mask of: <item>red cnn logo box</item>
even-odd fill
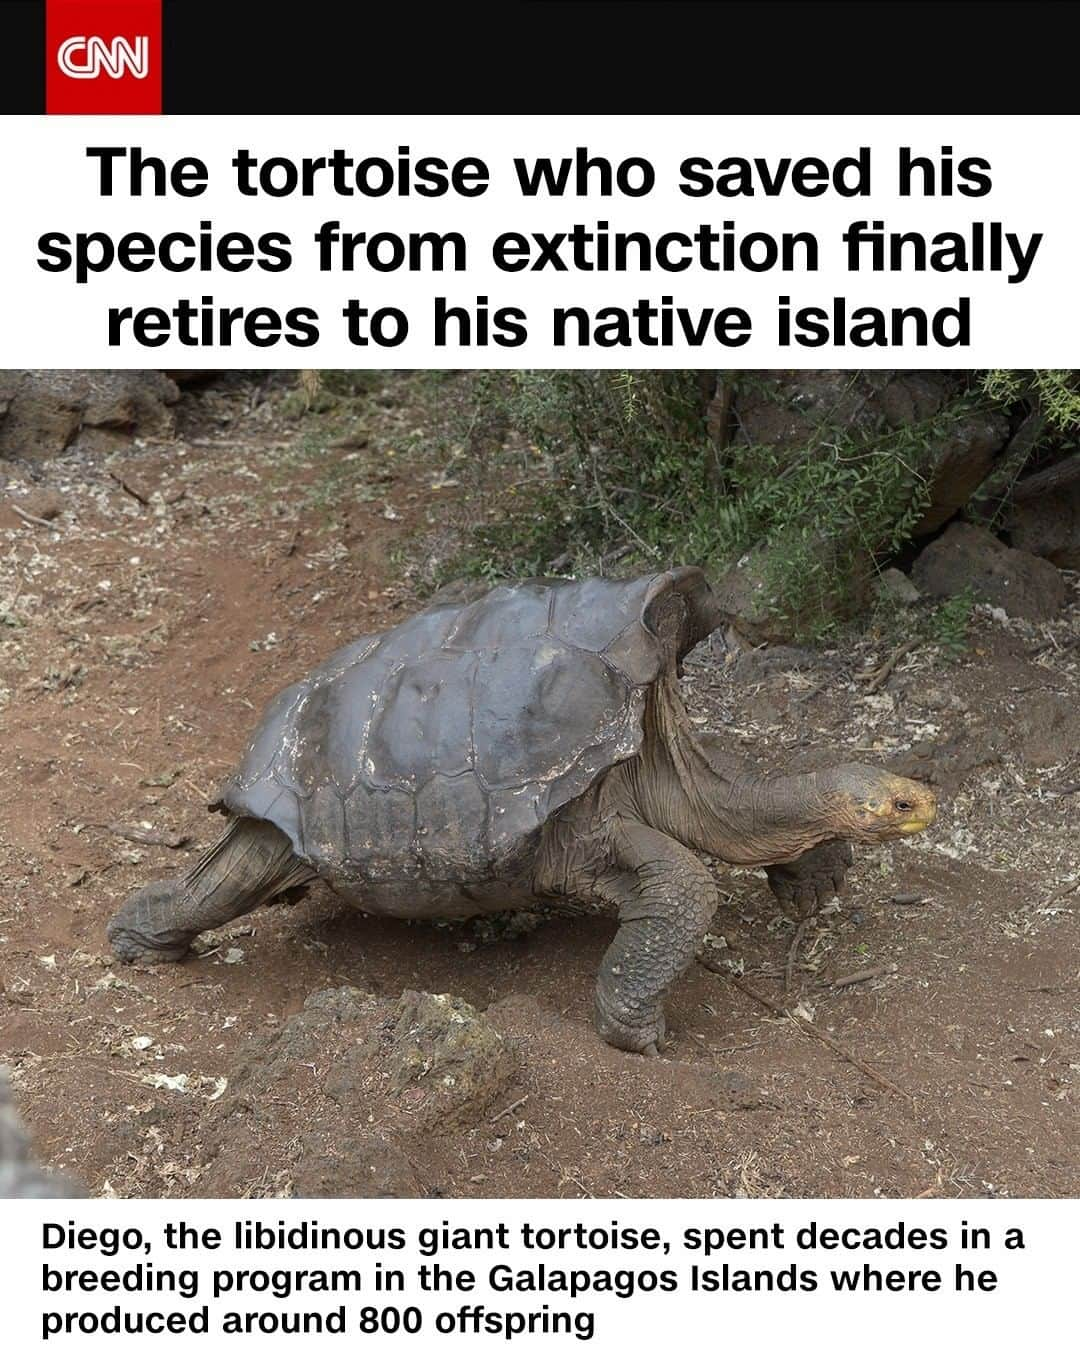
[[[162,110],[161,0],[46,0],[46,112],[50,114],[159,114]]]

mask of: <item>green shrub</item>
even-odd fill
[[[966,395],[923,423],[866,433],[823,425],[800,450],[733,443],[719,451],[705,423],[706,397],[697,372],[527,372],[489,378],[482,397],[486,416],[518,430],[545,455],[551,471],[514,512],[475,531],[466,569],[489,577],[542,572],[550,568],[591,570],[617,559],[622,568],[694,561],[717,572],[761,545],[768,609],[794,616],[805,635],[817,635],[854,610],[863,600],[876,558],[893,553],[905,543],[928,502],[928,474],[935,444],[981,394]]]
[[[983,387],[988,396],[997,402],[1010,406],[1025,401],[1034,405],[1051,429],[1058,431],[1070,431],[1080,427],[1080,372],[1073,370],[1047,370],[1025,371],[992,370],[984,373]]]
[[[1073,371],[985,372],[931,417],[909,425],[852,428],[826,416],[808,431],[805,445],[778,447],[717,438],[706,420],[710,393],[698,371],[522,371],[478,373],[463,404],[454,465],[469,462],[484,509],[474,518],[465,554],[442,568],[440,579],[463,571],[493,579],[509,575],[622,570],[694,561],[717,574],[748,555],[762,586],[762,611],[785,616],[803,637],[817,637],[864,609],[876,567],[903,551],[930,500],[930,482],[938,455],[958,423],[980,408],[1004,409],[1013,420],[1014,438],[968,506],[976,519],[991,526],[1001,517],[1016,477],[1048,454],[1057,455],[1070,428],[1080,427],[1080,385]],[[497,486],[514,443],[513,487],[501,496]],[[946,638],[962,617],[959,611],[942,616]],[[731,373],[737,390],[760,376]]]

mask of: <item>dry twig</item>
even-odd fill
[[[60,527],[57,523],[32,514],[24,509],[12,500],[8,502],[14,512],[25,521],[31,524],[51,530],[59,529]]]
[[[834,989],[841,989],[865,982],[884,975],[895,973],[897,967],[893,964],[884,964],[871,967],[839,977],[832,982]]]
[[[134,843],[159,846],[175,849],[183,847],[190,842],[192,836],[171,830],[161,830],[139,826],[88,821],[83,824],[88,827],[103,829],[116,836]]]
[[[1043,902],[1045,906],[1052,906],[1078,889],[1080,889],[1080,876],[1057,890],[1047,897]]]
[[[529,1100],[529,1094],[526,1094],[498,1112],[490,1119],[489,1123],[493,1124],[508,1115],[512,1114]]]
[[[797,1016],[752,988],[743,981],[731,979],[725,971],[700,954],[696,958],[704,967],[722,978],[778,1017],[786,1019],[808,1037],[818,1040],[885,1090],[898,1094],[914,1104],[914,1096],[884,1076],[860,1059],[834,1039],[818,1029],[805,1019]]]
[[[788,950],[785,966],[784,977],[784,984],[785,992],[790,989],[795,969],[798,952],[806,932],[815,919],[812,915],[801,920],[797,925]]]
[[[128,482],[120,475],[111,469],[108,474],[122,489],[126,493],[142,505],[146,506],[150,506],[150,500],[148,496]]]
[[[871,694],[876,693],[887,681],[901,660],[921,645],[921,639],[911,639],[897,648],[876,670],[856,673],[853,679],[866,683],[866,693]]]

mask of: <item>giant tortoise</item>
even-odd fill
[[[601,963],[594,1000],[597,1030],[615,1047],[654,1055],[664,1036],[663,994],[694,957],[714,914],[718,892],[701,854],[732,864],[763,867],[778,897],[809,903],[841,888],[853,842],[881,843],[919,832],[935,818],[934,797],[924,786],[857,763],[789,776],[765,776],[692,727],[677,686],[678,663],[723,618],[701,570],[684,567],[635,579],[532,580],[497,587],[473,603],[434,605],[387,632],[358,638],[271,701],[238,767],[212,805],[230,818],[224,833],[181,877],[147,884],[127,900],[108,925],[112,946],[120,960],[167,961],[183,958],[193,938],[319,877],[367,913],[412,918],[466,916],[544,903],[610,905],[620,926]]]

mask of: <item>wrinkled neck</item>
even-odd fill
[[[828,820],[816,774],[766,775],[758,772],[737,756],[718,753],[713,747],[705,748],[695,736],[672,679],[658,682],[651,694],[646,719],[646,739],[634,787],[642,814],[650,824],[694,848],[734,865],[761,866],[786,862],[836,835]]]

